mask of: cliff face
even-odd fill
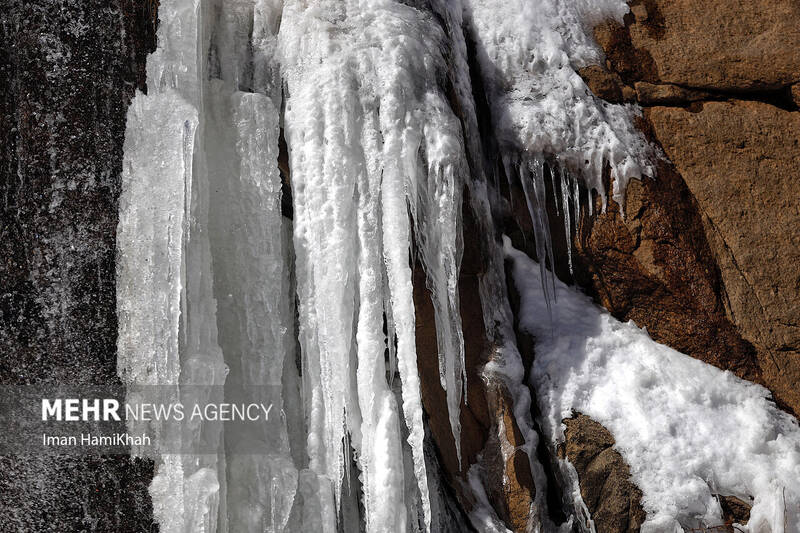
[[[645,107],[640,127],[662,147],[667,160],[660,164],[657,180],[631,184],[624,207],[611,205],[606,213],[583,219],[580,233],[573,243],[578,256],[575,280],[618,318],[633,320],[659,342],[768,387],[778,405],[796,416],[800,411],[800,308],[797,304],[800,293],[800,204],[794,180],[800,155],[800,116],[797,97],[800,78],[800,7],[794,2],[702,2],[649,0],[632,2],[624,26],[612,22],[595,28],[596,37],[608,57],[604,67],[591,67],[580,72],[593,92],[610,101],[634,101]],[[639,515],[614,493],[595,488],[593,468],[577,451],[593,447],[591,422],[580,416],[568,423],[566,454],[577,468],[584,498],[595,515],[598,532],[626,531]],[[738,520],[746,518],[746,509],[733,499],[722,507],[739,509]],[[616,508],[612,516],[600,509]]]
[[[719,326],[729,332],[716,338],[737,336],[752,347],[756,365],[746,364],[748,345],[728,350],[727,362],[715,359],[713,339],[698,343],[709,356],[690,349],[686,352],[765,384],[785,408],[796,414],[800,408],[797,391],[799,339],[797,299],[800,279],[797,193],[792,190],[792,177],[800,151],[798,103],[794,100],[800,80],[800,29],[796,23],[800,16],[800,8],[793,2],[778,1],[756,7],[747,3],[707,2],[633,2],[625,26],[606,24],[594,30],[607,55],[606,72],[585,72],[589,85],[602,97],[616,97],[596,81],[610,77],[619,83],[613,86],[645,107],[643,126],[672,163],[663,165],[657,181],[668,182],[665,186],[643,183],[625,206],[627,233],[639,239],[629,255],[635,256],[640,270],[656,277],[669,277],[670,269],[707,280],[705,293],[696,285],[687,286],[688,291],[670,290],[668,295],[706,301],[706,308],[734,327]],[[681,232],[684,243],[664,248],[664,238],[648,239],[647,234],[665,227],[642,215],[652,209],[672,212],[669,216],[683,218]],[[628,316],[634,311],[611,300],[602,302],[613,312]],[[598,235],[614,214],[598,217],[590,234]],[[670,197],[650,199],[655,188],[663,188]],[[586,240],[582,248],[591,254],[599,247]],[[664,337],[666,344],[681,346],[681,339]],[[590,284],[600,293],[608,291],[601,282]],[[647,325],[657,339],[661,334]],[[625,241],[624,231],[615,242]]]
[[[630,183],[624,207],[611,202],[606,211],[583,190],[584,206],[593,201],[596,214],[583,213],[572,246],[574,274],[568,270],[563,221],[550,204],[556,275],[581,287],[618,318],[635,322],[661,343],[769,388],[780,407],[796,415],[800,412],[800,207],[795,181],[800,154],[800,6],[791,0],[718,2],[634,0],[624,24],[598,25],[594,34],[606,53],[606,64],[580,71],[594,94],[612,102],[636,102],[645,108],[639,127],[664,150],[656,179]],[[144,88],[144,58],[154,47],[153,3],[122,0],[118,2],[12,2],[1,27],[4,46],[0,51],[0,163],[2,210],[0,279],[2,286],[0,349],[13,355],[0,366],[2,384],[84,379],[115,384],[114,245],[125,113],[135,88]],[[514,532],[529,529],[537,488],[514,415],[511,395],[502,383],[481,381],[482,369],[492,356],[477,290],[487,261],[474,236],[473,213],[464,208],[465,253],[459,283],[467,363],[468,401],[461,409],[463,463],[459,466],[438,374],[434,314],[422,269],[415,270],[416,343],[426,421],[447,488],[461,506],[440,529],[464,530],[472,500],[464,488],[470,466],[480,461],[491,490],[486,494],[495,512]],[[147,489],[153,464],[119,458],[65,459],[0,458],[0,486],[10,512],[0,514],[0,530],[139,531],[155,528]],[[607,430],[583,414],[568,419],[564,449],[553,450],[543,441],[536,450],[548,481],[547,512],[554,522],[562,522],[572,510],[563,507],[560,480],[550,465],[560,453],[577,469],[582,495],[600,533],[637,531],[644,518],[640,491],[629,479],[629,470]],[[531,222],[523,203],[516,201],[503,229],[519,248],[533,252]],[[518,334],[519,346],[528,367],[535,356],[535,340]],[[746,505],[728,497],[724,506],[737,521],[746,520]],[[505,196],[522,198],[521,191],[511,189]]]

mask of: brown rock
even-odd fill
[[[751,506],[745,502],[734,496],[727,496],[717,495],[723,512],[723,519],[728,523],[747,524],[750,516]]]
[[[595,30],[599,40],[618,73],[633,75],[634,80],[669,83],[689,87],[714,89],[727,91],[777,89],[800,81],[800,4],[793,0],[769,0],[754,2],[744,0],[699,2],[692,0],[634,0],[630,2],[632,13],[626,17],[627,28],[623,29],[617,24],[608,24]]]
[[[744,379],[759,380],[759,371],[754,348],[743,338],[725,315],[721,281],[703,229],[701,217],[690,192],[679,175],[667,163],[659,162],[657,178],[631,182],[628,189],[623,218],[616,203],[610,201],[606,213],[600,213],[600,200],[595,198],[596,214],[588,217],[584,210],[578,236],[574,240],[575,279],[617,318],[624,321],[633,320],[638,326],[646,328],[653,339],[694,357],[724,369],[729,369]]]
[[[490,410],[494,415],[494,424],[489,436],[484,459],[488,480],[488,495],[499,516],[513,532],[525,532],[531,530],[531,522],[535,519],[532,510],[536,492],[530,467],[530,460],[526,452],[518,448],[525,443],[513,414],[513,400],[505,386],[499,382],[489,383],[487,398]]]
[[[633,320],[639,327],[645,327],[653,339],[720,368],[730,370],[742,378],[759,381],[759,367],[754,347],[742,337],[725,313],[722,282],[707,240],[698,208],[685,183],[670,165],[662,161],[658,163],[658,178],[629,183],[623,217],[617,204],[611,200],[606,211],[601,213],[601,199],[594,197],[594,215],[589,216],[586,207],[582,211],[578,235],[572,239],[574,276],[568,271],[563,218],[557,215],[550,185],[546,179],[550,228],[556,261],[555,272],[564,281],[574,280],[617,318],[624,321]],[[515,247],[535,258],[535,249],[532,226],[519,189],[510,193],[512,211],[505,230]],[[589,201],[584,189],[582,203],[585,207]]]
[[[619,75],[609,71],[602,67],[595,65],[591,65],[579,70],[578,73],[582,78],[594,95],[613,103],[620,103],[624,101],[623,88],[623,83]]]
[[[674,85],[668,84],[653,84],[646,82],[636,82],[635,85],[637,100],[641,105],[664,105],[681,104],[708,99],[711,95],[707,92],[688,89]]]
[[[666,153],[676,165],[697,202],[705,230],[724,283],[725,312],[746,339],[756,346],[764,382],[775,394],[776,398],[798,414],[800,408],[800,308],[800,204],[796,184],[797,162],[800,158],[800,114],[784,111],[763,102],[707,102],[698,113],[676,108],[653,108],[646,113]]]
[[[631,480],[629,468],[620,454],[613,449],[614,439],[609,431],[586,415],[578,413],[573,418],[565,419],[565,443],[563,451],[578,473],[581,495],[590,512],[598,533],[619,533],[638,532],[647,515],[641,505],[642,493]]]
[[[800,108],[800,84],[794,84],[790,89],[790,93],[793,101],[796,107]]]
[[[642,80],[654,83],[659,83],[658,71],[653,60],[648,51],[636,48],[632,43],[630,33],[628,28],[614,21],[609,21],[594,27],[594,37],[607,55],[607,67],[614,72],[618,73],[624,82],[631,85],[636,81]]]
[[[487,479],[489,501],[498,515],[514,533],[527,531],[530,522],[535,519],[532,509],[535,493],[528,455],[523,450],[515,450],[506,457],[508,446],[515,448],[524,444],[524,439],[513,415],[513,399],[501,382],[486,383],[481,374],[484,366],[491,358],[493,350],[487,339],[479,292],[479,282],[485,265],[479,239],[465,239],[465,249],[459,279],[460,310],[465,344],[468,401],[460,407],[462,463],[459,467],[446,406],[445,391],[440,386],[434,311],[422,266],[417,264],[413,278],[416,319],[416,343],[422,398],[432,437],[439,452],[442,466],[449,486],[453,487],[462,505],[468,510],[471,504],[469,495],[463,491],[467,470],[480,460]],[[479,235],[472,212],[466,199],[463,213],[464,235]]]

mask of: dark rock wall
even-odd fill
[[[144,88],[144,62],[155,45],[153,3],[146,0],[28,1],[0,1],[0,370],[0,385],[88,383],[121,387],[116,375],[115,236],[126,111],[136,88]],[[0,457],[0,531],[52,532],[130,532],[155,531],[147,488],[152,476],[152,463],[126,457],[28,456]]]

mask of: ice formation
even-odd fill
[[[715,495],[733,495],[753,505],[747,525],[737,525],[738,530],[755,533],[800,532],[800,430],[797,421],[770,402],[768,390],[655,342],[632,322],[621,323],[574,289],[557,282],[558,301],[553,310],[554,319],[551,328],[540,282],[538,265],[506,242],[506,255],[513,260],[513,281],[521,295],[521,326],[536,337],[536,359],[530,376],[542,409],[545,433],[555,442],[563,440],[563,420],[578,410],[610,429],[616,442],[615,447],[630,466],[634,482],[642,491],[647,520],[642,527],[642,532],[661,533],[723,524],[720,505]]]
[[[546,262],[553,266],[553,251],[545,206],[545,178],[549,175],[557,198],[556,204],[563,212],[567,240],[571,235],[570,208],[575,219],[579,210],[579,180],[590,190],[598,191],[605,207],[608,194],[602,180],[604,166],[608,164],[613,182],[612,197],[621,205],[628,180],[654,176],[654,149],[633,126],[633,119],[637,111],[633,105],[610,104],[593,96],[576,70],[602,60],[601,53],[589,35],[591,27],[605,19],[621,20],[628,9],[626,3],[615,0],[542,0],[534,2],[523,0],[463,0],[465,17],[474,48],[495,136],[494,161],[489,162],[495,175],[502,173],[510,183],[519,180],[534,228],[537,255],[544,275]],[[547,302],[553,298],[544,284]],[[569,265],[571,269],[571,248],[567,246]]]
[[[128,112],[118,242],[119,373],[128,385],[175,385],[203,399],[202,384],[232,400],[247,395],[276,406],[282,415],[260,430],[222,431],[205,436],[215,447],[209,453],[174,456],[164,443],[151,489],[156,517],[163,531],[333,531],[364,526],[369,532],[429,530],[433,511],[424,451],[424,420],[417,363],[412,273],[419,261],[435,311],[440,381],[460,461],[460,411],[466,385],[458,287],[463,240],[461,219],[465,190],[469,200],[486,253],[487,273],[481,277],[481,300],[495,354],[486,376],[505,380],[515,399],[515,414],[531,451],[536,442],[506,297],[502,255],[491,218],[491,179],[502,165],[507,178],[521,180],[536,229],[540,260],[552,254],[544,211],[544,179],[557,179],[567,226],[577,201],[578,179],[603,194],[599,172],[609,163],[619,197],[627,179],[649,173],[650,149],[631,124],[632,108],[599,104],[574,70],[598,57],[585,28],[606,15],[619,18],[626,8],[622,1],[574,2],[434,1],[420,4],[390,0],[163,0],[159,6],[158,48],[147,61],[147,94],[137,93]],[[472,46],[488,102],[474,102],[468,51]],[[281,216],[282,179],[291,185],[293,220]],[[288,167],[282,176],[277,167],[281,133],[287,142]],[[487,105],[493,132],[479,131],[478,108]],[[532,459],[538,484],[542,467]]]
[[[466,17],[473,38],[503,165],[522,173],[538,167],[537,158],[550,157],[566,170],[579,174],[586,182],[587,188],[596,190],[605,198],[602,174],[604,164],[609,164],[615,184],[613,196],[620,203],[629,179],[653,174],[648,144],[632,125],[634,106],[612,105],[595,98],[576,71],[601,59],[600,52],[589,36],[589,28],[607,18],[620,20],[628,10],[626,3],[615,0],[582,0],[578,1],[544,0],[533,2],[522,0],[464,0]]]

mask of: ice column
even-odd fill
[[[342,443],[349,435],[361,461],[366,518],[370,531],[398,531],[406,528],[403,494],[403,453],[395,438],[400,434],[399,413],[387,385],[385,354],[390,356],[389,373],[395,355],[402,387],[402,405],[424,524],[430,526],[430,508],[422,443],[424,434],[415,344],[415,321],[411,281],[412,237],[425,267],[436,313],[441,383],[447,392],[451,424],[456,443],[460,443],[459,415],[463,384],[463,342],[458,308],[457,279],[461,255],[460,213],[466,163],[459,124],[437,80],[446,77],[447,65],[440,52],[448,43],[432,15],[392,1],[322,2],[307,7],[303,2],[288,2],[283,11],[278,48],[286,90],[285,129],[292,172],[301,346],[304,360],[304,390],[308,408],[310,465],[337,500],[344,469]],[[405,508],[414,508],[406,493]]]
[[[215,302],[212,294],[210,246],[206,229],[208,217],[208,185],[202,141],[204,128],[203,101],[207,32],[204,23],[204,5],[201,1],[165,0],[159,7],[158,49],[147,59],[148,94],[137,93],[129,111],[125,142],[118,237],[119,261],[117,277],[119,322],[119,373],[128,386],[147,385],[173,386],[194,385],[181,400],[202,402],[212,397],[214,387],[224,384],[226,370],[217,341]],[[156,518],[164,532],[216,531],[220,484],[218,469],[222,468],[216,453],[171,455],[180,451],[179,441],[161,434],[163,427],[152,427],[163,455],[157,458],[157,473],[150,488]],[[208,444],[220,443],[221,435],[212,431],[203,435]],[[185,442],[190,443],[202,428],[188,427]]]

